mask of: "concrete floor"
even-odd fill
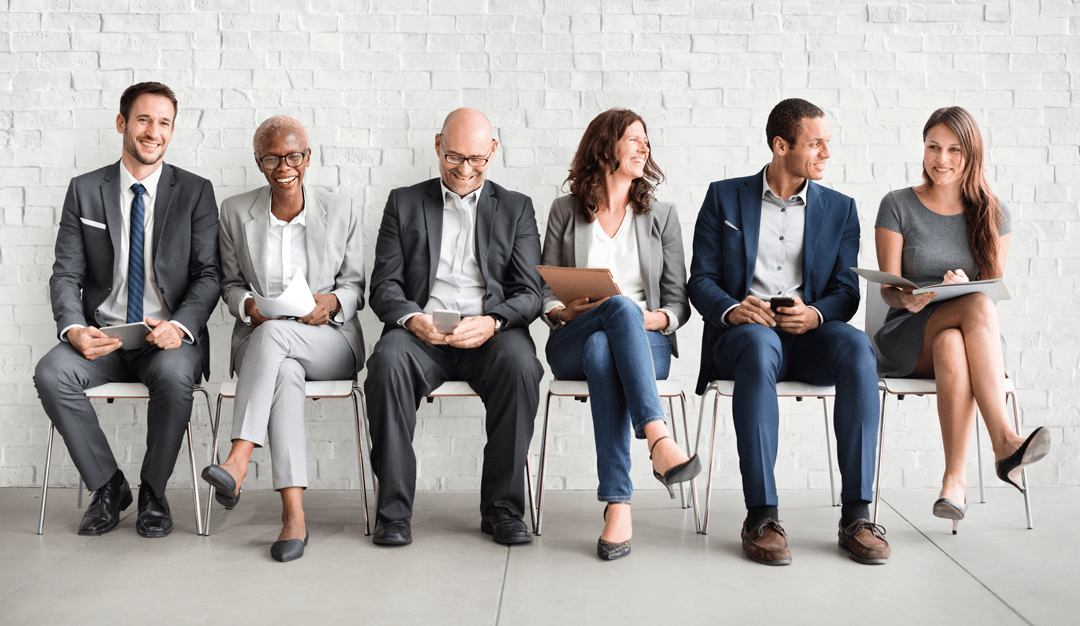
[[[886,566],[863,566],[850,561],[836,547],[837,509],[829,506],[827,491],[781,492],[781,514],[794,557],[791,567],[769,568],[742,557],[738,533],[744,513],[738,491],[715,491],[709,536],[695,534],[693,515],[656,490],[635,493],[633,554],[618,562],[601,562],[595,555],[595,541],[602,527],[601,509],[591,492],[549,492],[542,535],[529,546],[501,547],[480,533],[477,493],[419,493],[413,522],[414,544],[404,548],[376,548],[365,535],[356,491],[310,491],[305,496],[310,542],[304,558],[284,565],[271,560],[268,549],[279,533],[280,499],[271,491],[248,491],[235,511],[216,509],[210,538],[196,536],[189,490],[169,492],[176,528],[167,539],[147,540],[134,533],[134,505],[115,531],[98,538],[79,537],[75,532],[81,516],[74,489],[51,489],[43,537],[36,534],[39,489],[0,488],[0,624],[306,624],[693,624],[1077,624],[1080,613],[1074,520],[1080,512],[1080,488],[1042,488],[1034,491],[1035,530],[1025,529],[1021,496],[1014,489],[989,489],[986,504],[973,504],[955,537],[948,522],[931,516],[932,490],[885,491],[880,522],[887,528],[894,555]]]

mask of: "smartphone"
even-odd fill
[[[451,334],[461,322],[461,317],[458,311],[440,309],[433,311],[433,322],[439,333],[446,334]]]
[[[777,307],[793,307],[795,303],[794,299],[789,297],[772,297],[770,300],[770,306],[774,314],[778,314]]]

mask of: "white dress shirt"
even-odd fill
[[[145,190],[142,196],[144,212],[143,263],[144,267],[143,316],[159,320],[169,319],[171,314],[158,287],[153,262],[153,240],[155,209],[159,179],[162,171],[163,162],[150,174],[138,182],[121,161],[120,174],[120,207],[121,223],[120,248],[117,252],[117,272],[113,278],[112,290],[98,310],[98,322],[103,326],[113,326],[127,323],[128,283],[131,227],[131,208],[135,195],[131,188],[137,181]],[[182,330],[189,342],[193,342],[194,338],[190,331],[178,322],[169,320]],[[82,328],[84,325],[72,325],[61,330],[61,338],[66,341],[67,332],[72,328]]]

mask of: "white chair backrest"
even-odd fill
[[[884,301],[880,292],[880,285],[876,283],[868,283],[866,293],[865,321],[864,328],[869,337],[873,348],[877,351],[876,343],[874,338],[876,334],[884,324],[885,318],[890,308]]]

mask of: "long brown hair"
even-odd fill
[[[984,146],[978,124],[972,115],[962,107],[947,107],[935,110],[925,124],[922,135],[925,140],[929,131],[939,124],[944,124],[958,137],[965,162],[965,168],[960,181],[960,189],[971,250],[982,279],[1001,277],[1004,268],[998,267],[999,229],[1004,219],[999,200],[992,192],[986,177],[984,162]],[[932,187],[933,183],[923,164],[922,178],[927,187]]]
[[[593,222],[597,209],[608,204],[608,191],[606,187],[606,176],[620,167],[616,155],[616,145],[631,124],[640,122],[648,135],[644,120],[636,113],[627,109],[613,108],[602,113],[592,120],[584,133],[574,157],[565,183],[569,183],[570,193],[578,202],[580,213],[587,223]],[[664,175],[652,158],[651,148],[641,177],[634,179],[629,192],[631,206],[636,213],[648,213],[655,186],[664,180]]]

